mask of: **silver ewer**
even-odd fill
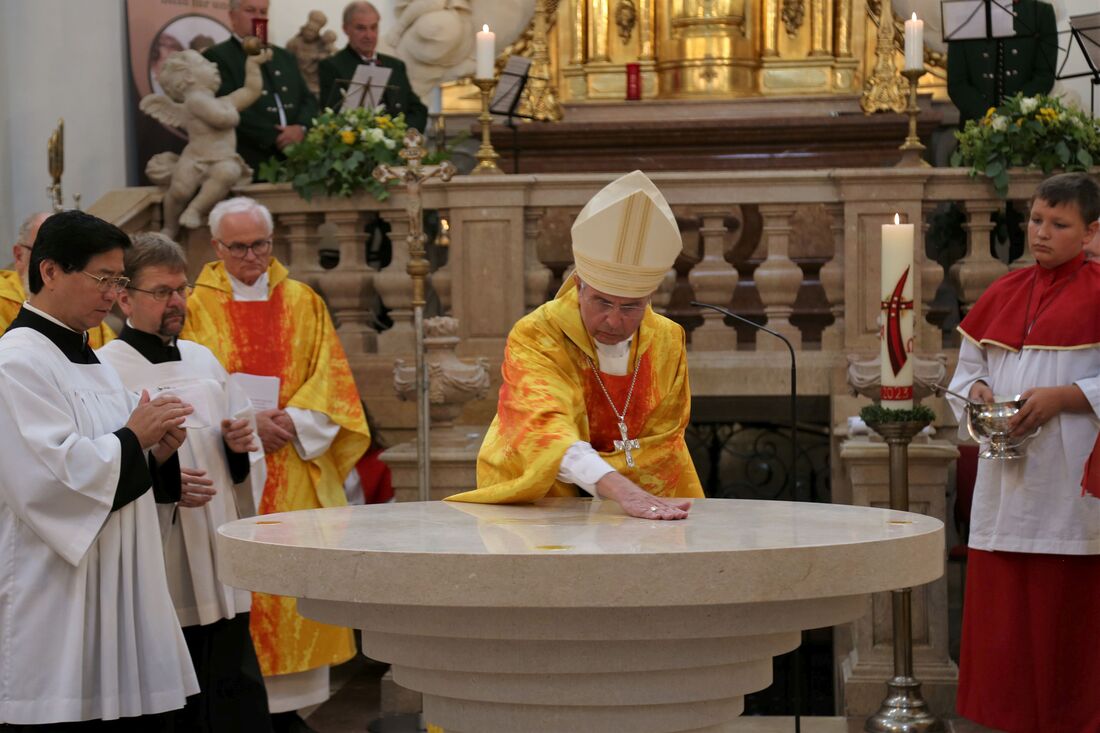
[[[1038,434],[1038,429],[1029,435],[1016,438],[1010,438],[1009,420],[1018,413],[1025,401],[1016,395],[1013,399],[988,403],[968,402],[966,407],[967,417],[967,427],[970,434],[982,447],[979,457],[984,459],[1001,460],[1013,460],[1023,458],[1025,454],[1020,448],[1024,442]]]

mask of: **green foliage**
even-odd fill
[[[895,422],[924,422],[929,423],[935,420],[935,414],[932,409],[922,405],[918,405],[908,410],[885,408],[878,403],[861,408],[860,417],[867,424]]]
[[[1007,195],[1010,167],[1038,168],[1046,175],[1057,168],[1072,171],[1088,170],[1100,156],[1100,122],[1076,108],[1067,107],[1059,98],[1043,95],[1028,97],[1018,93],[995,108],[991,107],[981,120],[969,120],[962,131],[954,133],[960,144],[950,159],[953,166],[970,166],[971,176],[983,175],[989,178],[1002,199]]]
[[[302,142],[285,148],[286,160],[273,158],[261,164],[259,174],[262,179],[271,182],[289,182],[304,199],[309,200],[315,195],[349,197],[363,189],[380,201],[388,197],[386,186],[373,178],[372,173],[377,164],[402,165],[399,153],[402,148],[407,127],[403,114],[393,117],[385,113],[383,106],[373,109],[354,109],[338,112],[327,108],[316,118]],[[433,163],[448,157],[447,153],[425,156],[424,163]]]

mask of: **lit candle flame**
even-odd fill
[[[917,19],[917,15],[915,11],[912,14],[912,20],[916,21]]]
[[[489,31],[489,27],[487,24],[483,24],[483,32],[487,32]]]
[[[894,224],[899,226],[900,222],[900,217],[898,213],[895,213],[894,220]]]

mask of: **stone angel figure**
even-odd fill
[[[308,15],[306,24],[301,26],[298,34],[291,38],[286,45],[286,49],[296,57],[299,68],[311,92],[318,96],[320,91],[318,66],[320,61],[332,55],[335,51],[336,33],[331,30],[321,31],[327,22],[327,17],[322,11],[313,10]]]
[[[475,32],[487,23],[496,34],[497,53],[518,39],[530,23],[534,12],[535,0],[395,0],[393,27],[386,33],[385,41],[392,47],[395,56],[405,62],[412,87],[421,98],[441,83],[472,76],[475,70]]]
[[[180,155],[168,151],[152,156],[146,167],[146,175],[163,190],[163,235],[176,238],[180,226],[193,229],[202,226],[210,209],[227,195],[234,186],[248,184],[252,177],[252,170],[236,152],[236,128],[240,120],[239,112],[253,104],[262,95],[261,65],[271,58],[270,48],[259,54],[247,57],[244,86],[222,97],[215,96],[221,82],[217,67],[195,50],[186,50],[172,54],[165,62],[160,73],[160,83],[166,94],[149,94],[140,101],[140,110],[164,124],[182,128],[190,140]]]

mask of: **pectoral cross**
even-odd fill
[[[617,451],[624,451],[627,465],[632,468],[636,466],[631,450],[640,450],[640,444],[638,439],[632,439],[628,438],[627,427],[624,421],[619,421],[618,426],[622,439],[613,441],[614,447]]]

